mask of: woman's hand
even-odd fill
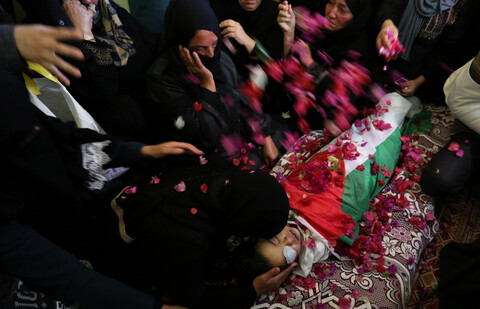
[[[77,78],[81,77],[80,70],[56,55],[59,55],[79,60],[83,60],[85,55],[77,48],[61,42],[62,41],[80,41],[82,37],[81,33],[72,28],[58,27],[52,27],[41,25],[19,25],[14,27],[14,37],[19,54],[26,60],[35,62],[43,66],[54,75],[58,77],[61,82],[66,85],[70,85],[70,80],[60,71],[63,71]]]
[[[399,89],[396,90],[396,92],[405,97],[413,96],[418,88],[425,82],[425,79],[423,75],[420,75],[420,76],[413,80],[408,80],[405,82],[399,84]]]
[[[233,20],[229,19],[221,22],[219,26],[222,30],[221,34],[225,37],[235,39],[240,45],[244,46],[249,54],[251,53],[254,48],[256,44],[254,40],[249,36],[245,32],[241,24]]]
[[[314,62],[309,45],[305,42],[302,40],[297,40],[292,47],[292,52],[298,54],[300,58],[300,60],[304,67],[309,68]]]
[[[63,2],[63,6],[66,12],[76,29],[80,30],[84,36],[91,38],[94,42],[94,37],[92,32],[93,22],[93,18],[94,12],[87,9],[87,7],[81,4],[79,0],[66,0]]]
[[[278,5],[278,7],[279,13],[277,18],[277,22],[285,34],[286,33],[295,35],[294,34],[296,21],[291,4],[288,3],[288,1],[284,1]]]
[[[265,136],[265,142],[263,148],[263,155],[264,159],[268,166],[274,166],[277,160],[278,156],[278,150],[275,145],[271,137],[267,136],[266,138]]]
[[[398,29],[395,25],[392,20],[388,19],[383,23],[380,31],[376,39],[376,45],[378,52],[383,47],[388,50],[390,50],[392,46],[391,45],[389,38],[389,31],[391,31],[391,34],[395,40],[398,36]]]
[[[280,267],[275,267],[267,272],[256,277],[253,281],[253,285],[255,289],[258,296],[267,293],[271,292],[279,288],[280,286],[290,274],[297,265],[296,261],[287,268],[280,272]]]
[[[295,15],[293,11],[292,6],[287,1],[281,2],[278,7],[279,13],[277,18],[277,22],[283,31],[284,33],[284,55],[288,54],[293,43],[295,38],[295,26],[296,22]]]
[[[216,88],[214,79],[212,73],[204,66],[196,52],[191,52],[189,49],[179,45],[179,54],[182,61],[185,65],[188,71],[194,75],[198,78],[200,82],[200,86],[211,91],[212,92],[216,92]]]
[[[180,155],[185,154],[200,155],[204,155],[203,151],[200,150],[191,144],[182,142],[171,141],[155,145],[146,145],[141,148],[141,155],[144,157],[158,159],[162,158],[168,155]]]

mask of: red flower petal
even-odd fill
[[[452,151],[456,151],[455,152],[459,150],[460,150],[460,148],[459,144],[455,142],[451,142],[448,148],[448,150]]]
[[[198,211],[197,208],[191,208],[190,210],[191,214],[195,215]]]
[[[202,104],[197,102],[194,103],[194,108],[196,112],[200,111],[202,108]]]
[[[360,171],[364,171],[365,169],[366,168],[362,165],[359,165],[355,168]]]
[[[206,193],[208,188],[208,185],[206,184],[202,184],[200,188],[203,193]]]

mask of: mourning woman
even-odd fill
[[[276,2],[269,0],[257,0],[253,1],[239,0],[232,0],[224,1],[215,0],[210,3],[219,21],[223,36],[228,39],[235,48],[235,53],[233,59],[239,72],[248,72],[243,66],[253,62],[250,58],[258,53],[261,49],[265,51],[272,57],[276,59],[280,58],[283,53],[283,33],[276,21],[278,13],[278,6]]]
[[[262,274],[234,285],[219,284],[215,280],[215,265],[222,263],[227,252],[227,239],[230,235],[270,239],[280,233],[287,222],[289,203],[284,190],[275,178],[262,172],[253,173],[241,170],[214,154],[203,158],[194,157],[180,158],[167,163],[162,175],[126,188],[112,201],[111,206],[119,218],[118,230],[123,241],[131,247],[136,248],[135,254],[141,258],[141,263],[147,265],[149,276],[143,279],[153,284],[158,298],[169,299],[172,305],[179,305],[191,308],[246,308],[251,306],[258,295],[276,290],[295,266],[295,263],[281,272],[279,267],[269,268]]]
[[[170,3],[165,15],[165,31],[167,46],[164,55],[155,62],[148,77],[148,93],[158,109],[158,126],[156,130],[159,134],[165,134],[170,138],[174,137],[194,144],[208,152],[218,151],[222,154],[227,154],[219,141],[224,137],[239,136],[250,142],[253,135],[260,135],[266,137],[260,143],[262,150],[261,157],[271,166],[276,160],[278,152],[271,136],[275,131],[270,121],[262,115],[253,112],[246,97],[242,95],[238,89],[239,83],[237,71],[230,57],[221,51],[222,36],[218,21],[213,11],[206,1],[178,0]]]
[[[367,26],[371,13],[371,0],[356,1],[352,0],[325,0],[317,13],[325,16],[325,27],[322,31],[322,36],[314,38],[314,41],[309,43],[301,40],[295,41],[295,29],[296,19],[291,6],[287,1],[279,4],[279,11],[278,22],[284,32],[284,49],[287,54],[293,54],[314,78],[315,92],[318,101],[324,101],[324,92],[332,90],[332,78],[328,71],[338,69],[344,60],[356,62],[368,67],[371,61],[370,57],[373,44],[369,45]],[[338,126],[338,121],[334,121],[337,114],[343,112],[329,106],[322,106],[323,112],[318,112],[311,109],[306,116],[306,120],[312,129],[319,129],[325,127],[335,135],[341,132],[344,128]],[[356,110],[371,102],[358,99],[350,93],[346,100],[354,103]]]

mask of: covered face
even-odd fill
[[[263,0],[238,0],[239,3],[241,7],[247,11],[253,11],[257,9],[260,5],[262,1]],[[272,0],[268,0],[270,1]]]
[[[295,261],[300,254],[302,247],[302,235],[296,227],[287,225],[280,233],[269,239],[260,239],[256,246],[257,253],[258,252],[268,260],[272,267],[290,264]]]
[[[178,53],[178,46],[180,45],[198,53],[203,65],[216,76],[220,70],[220,45],[221,32],[219,26],[219,22],[212,9],[206,0],[171,0],[166,10],[164,23],[165,27],[166,42],[173,56],[177,59],[179,64],[181,64]]]
[[[201,30],[197,30],[194,36],[190,41],[187,47],[192,51],[209,58],[214,58],[216,48],[218,44],[218,37],[214,32],[207,30],[199,29]]]
[[[343,0],[327,0],[325,7],[325,16],[330,23],[329,28],[330,31],[336,31],[344,28],[351,23],[354,18],[354,15],[350,8],[348,4],[349,1]]]

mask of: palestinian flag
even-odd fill
[[[383,98],[369,116],[355,122],[351,128],[322,148],[315,154],[294,169],[282,184],[286,191],[290,201],[290,206],[298,215],[297,220],[327,241],[333,241],[339,239],[350,245],[358,235],[359,229],[358,223],[369,208],[370,200],[378,194],[389,180],[397,163],[401,148],[401,125],[411,105],[406,99],[395,93],[390,93]]]

